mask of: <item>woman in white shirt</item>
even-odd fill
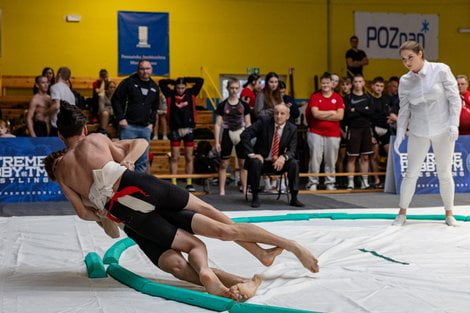
[[[394,146],[396,152],[399,153],[399,147],[408,129],[408,165],[406,173],[401,185],[400,194],[399,212],[392,225],[402,226],[406,221],[406,212],[414,194],[422,164],[431,144],[433,148],[439,181],[440,192],[446,214],[445,223],[450,226],[456,226],[457,224],[452,211],[454,203],[454,183],[451,170],[455,141],[458,137],[458,129],[461,104],[457,83],[449,67],[442,63],[433,63],[425,60],[423,47],[416,41],[405,41],[400,48],[400,53],[403,64],[410,71],[401,77],[399,87],[400,109],[397,124],[397,134]]]

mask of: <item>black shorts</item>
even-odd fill
[[[114,202],[110,212],[113,216],[123,221],[126,227],[130,229],[140,236],[148,240],[165,251],[170,249],[178,228],[192,232],[191,223],[194,213],[188,210],[183,210],[187,205],[189,198],[189,193],[185,190],[178,187],[168,182],[158,179],[151,175],[129,171],[125,171],[121,177],[121,181],[118,190],[122,192],[128,190],[127,187],[132,187],[131,191],[128,195],[148,203],[154,206],[155,210],[148,213],[137,211],[116,201]],[[152,261],[158,262],[158,258],[150,252]]]
[[[186,147],[193,147],[194,145],[194,130],[193,130],[184,136],[182,138],[179,134],[177,130],[171,130],[169,134],[170,145],[173,147],[179,147],[181,143],[181,140],[183,140],[185,148]]]
[[[352,156],[358,156],[361,154],[369,154],[373,153],[372,148],[372,137],[370,128],[352,128],[348,130],[347,155]]]
[[[33,128],[35,133],[37,137],[47,137],[48,135],[48,127],[46,122],[42,121],[34,121],[33,124]]]
[[[161,246],[154,241],[148,239],[138,234],[138,233],[125,225],[124,230],[128,237],[134,240],[139,247],[150,260],[159,268],[158,262],[162,254],[169,250],[170,248]],[[190,233],[193,233],[191,226],[191,222],[195,212],[188,210],[182,210],[178,212],[171,212],[171,213],[164,211],[160,211],[158,214],[169,222],[173,225]]]
[[[229,135],[229,131],[228,129],[224,129],[222,134],[221,147],[221,159],[224,160],[230,159],[231,153],[232,153],[233,145],[232,141]],[[242,143],[240,142],[235,146],[236,154],[239,159],[244,159],[245,157],[243,151]]]

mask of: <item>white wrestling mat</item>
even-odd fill
[[[270,268],[265,268],[246,252],[233,243],[204,239],[208,246],[211,265],[236,274],[250,277],[255,273],[261,273],[266,279],[259,288],[257,295],[247,302],[252,303],[323,312],[470,312],[470,222],[461,222],[459,227],[447,227],[443,221],[421,221],[411,220],[403,227],[390,226],[391,220],[343,220],[315,219],[313,220],[263,223],[259,225],[275,233],[298,241],[308,247],[319,260],[320,272],[316,274],[308,273],[291,253],[283,252]],[[142,294],[118,282],[111,277],[100,279],[88,279],[83,259],[90,251],[101,255],[116,241],[107,237],[95,223],[82,221],[73,216],[45,216],[0,218],[0,313],[39,313],[43,312],[86,313],[208,312],[212,311]],[[123,253],[120,264],[135,273],[158,282],[198,290],[202,289],[179,281],[155,267],[134,245]],[[296,211],[248,211],[227,213],[232,217],[243,216],[277,215],[302,212]],[[373,209],[356,209],[350,210],[304,211],[311,213],[339,212],[354,213],[395,213],[395,210]],[[443,214],[443,210],[436,208],[411,209],[409,214]],[[470,210],[461,207],[454,210],[457,215],[470,215]]]

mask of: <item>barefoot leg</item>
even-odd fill
[[[240,223],[228,225],[219,222],[200,214],[195,214],[192,221],[192,229],[196,234],[227,241],[241,241],[273,245],[291,252],[297,257],[304,267],[313,272],[318,272],[318,262],[314,256],[304,247],[292,240],[289,240],[273,234],[255,225]]]
[[[206,216],[222,223],[231,225],[235,223],[226,215],[211,205],[191,194],[190,193],[188,203],[185,209],[191,210],[195,212]],[[275,259],[282,251],[282,249],[279,251],[277,247],[270,249],[264,249],[254,242],[234,241],[239,245],[245,249],[259,260],[263,265],[268,266],[272,265]]]
[[[258,275],[254,275],[252,279],[244,282],[243,283],[239,283],[231,287],[230,290],[233,295],[235,295],[238,301],[245,301],[251,298],[256,295],[256,292],[260,285],[262,281],[261,277]]]

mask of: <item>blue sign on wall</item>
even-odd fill
[[[456,192],[470,192],[470,136],[459,136],[455,146],[452,163],[452,173],[454,180]],[[389,160],[393,158],[391,166],[387,166],[387,179],[392,179],[395,186],[391,186],[386,182],[391,188],[386,188],[385,192],[393,192],[394,190],[399,193],[402,180],[406,171],[408,162],[407,147],[407,137],[402,143],[400,149],[401,154],[396,154],[393,149],[394,138],[392,137],[389,154]],[[439,193],[439,183],[437,175],[434,153],[431,148],[426,155],[421,168],[420,176],[417,181],[416,192],[418,194]]]
[[[153,69],[153,74],[159,76],[169,76],[169,17],[168,13],[132,12],[118,11],[118,75],[128,75],[136,71],[138,61],[141,59],[147,59],[151,62]]]
[[[65,148],[63,142],[57,137],[40,137],[36,138],[26,137],[19,137],[15,138],[0,138],[0,203],[5,202],[25,202],[48,201],[64,201],[65,197],[62,193],[58,184],[49,180],[43,164],[43,160],[48,154]]]

